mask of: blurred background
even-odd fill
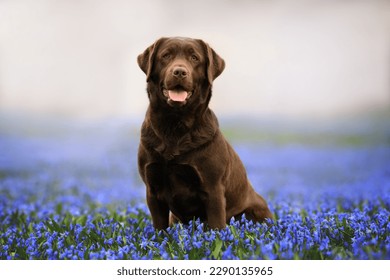
[[[136,63],[136,56],[161,36],[182,36],[200,38],[208,42],[226,61],[226,70],[215,82],[211,106],[219,116],[268,116],[284,118],[331,118],[386,111],[390,108],[390,0],[281,0],[271,1],[241,0],[190,1],[168,0],[138,1],[118,0],[109,1],[95,0],[0,0],[0,111],[4,114],[32,114],[48,117],[59,116],[63,117],[103,119],[108,118],[142,119],[148,102],[145,90],[145,76]]]

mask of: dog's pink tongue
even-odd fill
[[[185,101],[188,95],[188,92],[183,90],[177,90],[179,91],[173,90],[168,90],[168,94],[170,99],[174,101],[181,102]]]

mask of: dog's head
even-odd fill
[[[211,91],[210,91],[213,80],[221,74],[225,66],[224,60],[206,43],[201,40],[187,38],[176,37],[172,38],[162,38],[158,40],[138,56],[138,64],[145,74],[148,85],[148,93],[151,101],[161,101],[165,102],[172,107],[178,107],[189,106],[194,103],[207,103],[210,98]]]

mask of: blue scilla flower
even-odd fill
[[[84,249],[80,250],[77,252],[78,259],[83,259],[85,254]]]
[[[160,251],[161,258],[167,260],[165,259],[170,259],[170,256],[168,252],[164,250],[165,251]]]
[[[245,238],[243,242],[244,247],[248,249],[250,249],[250,248],[252,245],[252,239],[248,238]]]
[[[210,231],[205,233],[203,238],[204,238],[205,241],[211,243],[216,239],[217,234],[215,230],[210,230]]]
[[[2,249],[0,252],[3,251],[4,252],[8,251],[10,246],[8,245],[4,245],[3,244]]]
[[[291,250],[293,246],[293,242],[288,238],[283,238],[285,239],[280,240],[278,243],[280,247],[280,251],[289,251]]]
[[[104,244],[111,246],[114,242],[112,238],[111,238],[104,240]]]
[[[328,249],[329,247],[330,241],[328,237],[329,236],[324,236],[321,240],[319,249],[320,251],[324,251]]]
[[[238,258],[234,255],[234,253],[232,245],[229,245],[222,253],[222,254],[221,258],[225,260],[229,260],[236,259]]]
[[[140,246],[141,249],[146,249],[148,246],[148,240],[144,239],[145,240],[141,241]]]
[[[77,223],[74,227],[74,232],[77,239],[82,231],[83,231],[84,227],[82,225],[78,224]]]
[[[201,240],[196,240],[198,241],[193,241],[192,244],[193,247],[198,249],[202,248],[203,244],[203,241]]]
[[[278,256],[274,251],[274,245],[273,243],[269,243],[267,244],[263,244],[265,245],[261,246],[262,255],[267,259],[274,260],[278,258]]]
[[[115,238],[115,240],[116,244],[120,246],[123,244],[123,236],[119,235]]]
[[[90,252],[89,255],[89,259],[94,260],[100,259],[100,254],[97,252]]]
[[[122,250],[119,250],[117,253],[117,257],[116,255],[117,259],[121,260],[124,259],[125,254],[124,253]]]
[[[230,241],[230,242],[234,240],[234,236],[232,232],[231,231],[230,227],[227,227],[221,231],[220,234],[220,238],[224,241]]]

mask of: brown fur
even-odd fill
[[[255,221],[263,221],[272,216],[264,199],[256,193],[248,180],[244,166],[238,156],[220,132],[217,118],[208,106],[211,94],[213,80],[223,72],[225,65],[224,60],[207,44],[201,40],[186,38],[161,38],[138,56],[138,64],[147,76],[147,91],[150,102],[142,127],[138,158],[139,172],[147,188],[147,203],[151,213],[154,227],[158,229],[165,229],[174,222],[180,221],[185,223],[196,217],[204,221],[212,228],[224,228],[229,220],[245,213],[246,217]],[[184,101],[171,100],[166,93],[171,89],[182,90],[193,94]]]

